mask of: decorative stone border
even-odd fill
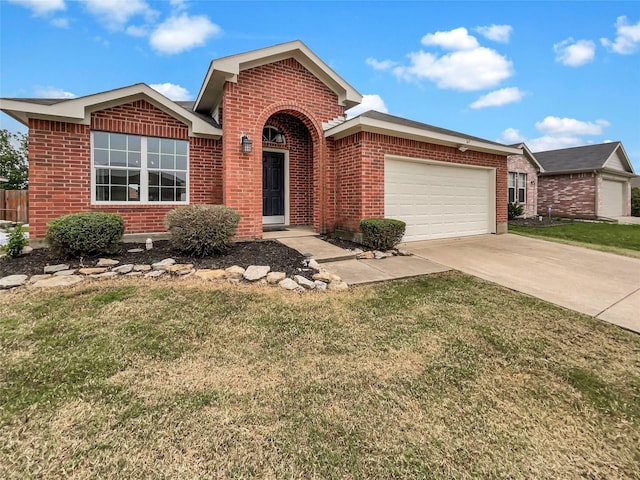
[[[342,291],[348,289],[348,285],[339,277],[321,269],[320,265],[313,259],[304,262],[307,268],[317,270],[312,281],[301,275],[296,275],[289,279],[284,272],[272,272],[269,266],[252,265],[245,268],[235,265],[225,269],[196,269],[193,264],[178,264],[172,257],[153,264],[128,264],[120,265],[118,260],[103,258],[98,261],[95,267],[72,269],[66,264],[51,265],[44,267],[43,274],[33,275],[12,275],[0,278],[0,290],[26,286],[30,288],[48,288],[72,286],[88,279],[103,280],[120,276],[125,277],[137,277],[152,279],[163,277],[184,278],[194,277],[204,281],[223,280],[234,282],[261,283],[277,286],[289,290],[301,292],[312,291]]]

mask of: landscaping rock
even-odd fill
[[[149,265],[143,264],[137,264],[139,265],[134,265],[133,270],[137,272],[147,272],[151,270],[153,268]]]
[[[396,252],[398,256],[409,256],[411,255],[408,251],[401,249],[396,249]]]
[[[107,267],[92,267],[90,268],[81,268],[79,271],[80,274],[85,275],[95,275],[103,273],[107,271]]]
[[[321,269],[320,265],[315,259],[311,259],[308,263],[308,267],[316,270],[320,270]]]
[[[278,284],[278,283],[286,278],[286,273],[282,272],[269,272],[266,277],[266,279],[267,283],[272,284]]]
[[[109,271],[106,272],[97,274],[95,274],[89,275],[90,278],[100,280],[104,280],[115,277],[119,275],[117,272]]]
[[[281,287],[288,290],[298,290],[300,291],[304,289],[295,281],[294,280],[289,278],[286,278],[281,281],[277,284]]]
[[[166,267],[165,271],[171,274],[181,276],[186,275],[192,272],[193,268],[193,264],[174,264]]]
[[[153,270],[161,270],[163,271],[168,267],[175,264],[176,262],[175,260],[171,258],[167,258],[159,262],[157,262],[153,264],[152,265]]]
[[[143,274],[143,272],[139,271],[132,271],[132,272],[125,274],[125,276],[130,277],[135,277],[142,276]]]
[[[315,280],[314,283],[315,285],[315,289],[319,291],[326,291],[327,289],[328,284],[324,282],[319,280]]]
[[[0,279],[0,289],[7,289],[17,287],[22,285],[26,283],[29,277],[26,275],[11,275],[1,278]]]
[[[71,269],[69,270],[65,270],[59,271],[54,273],[53,276],[62,276],[75,275],[76,273],[76,269]]]
[[[105,258],[99,258],[98,263],[97,262],[96,267],[108,267],[116,265],[120,263],[118,260],[111,259]]]
[[[228,275],[226,275],[228,279],[239,279],[243,278],[244,273],[245,269],[239,266],[235,265],[226,269],[225,270],[227,274]]]
[[[69,270],[69,265],[65,264],[59,264],[55,265],[49,265],[44,267],[44,272],[45,274],[58,272],[58,271]]]
[[[216,280],[220,280],[225,278],[227,274],[225,270],[219,269],[200,269],[195,272],[195,276],[203,280],[209,280],[207,281]]]
[[[343,291],[348,290],[348,286],[345,282],[341,281],[337,281],[339,282],[331,282],[328,286],[328,290],[335,291]]]
[[[133,271],[134,265],[132,264],[125,264],[127,265],[123,265],[113,268],[112,271],[117,273],[120,274],[127,274]]]
[[[144,275],[144,278],[157,278],[164,274],[165,274],[165,270],[152,270]]]
[[[21,249],[21,254],[25,255],[33,252],[33,247],[26,245],[28,246],[23,247],[22,251]]]
[[[53,276],[49,278],[39,280],[32,284],[32,288],[47,288],[68,287],[76,284],[83,281],[85,277],[78,275],[72,275],[68,276]]]
[[[375,257],[374,252],[370,251],[366,251],[368,252],[363,252],[357,255],[357,259],[374,259]]]
[[[342,280],[339,276],[334,274],[327,271],[322,271],[318,273],[313,275],[313,279],[316,280],[323,281],[321,282],[328,283],[339,282]]]
[[[373,252],[374,258],[375,259],[382,259],[387,257],[387,254],[383,253],[385,252],[377,251],[377,250]]]
[[[300,285],[306,289],[311,290],[315,288],[315,283],[302,276],[298,275],[296,275],[295,277],[294,275],[294,280]]]
[[[144,251],[144,249],[140,248],[134,248],[126,250],[128,251],[126,252],[130,253],[139,253]]]
[[[270,270],[270,266],[258,266],[252,265],[247,268],[243,274],[243,279],[250,281],[256,281],[266,277]]]
[[[37,274],[39,275],[34,275],[29,279],[28,283],[32,284],[40,280],[47,279],[52,277],[52,274]]]

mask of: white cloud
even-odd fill
[[[192,99],[191,95],[188,90],[178,84],[174,84],[167,82],[159,84],[154,84],[148,85],[152,88],[172,100],[177,101],[184,101]]]
[[[495,24],[488,26],[480,26],[475,28],[474,30],[479,33],[486,38],[493,41],[501,43],[508,43],[513,29],[510,25],[496,25]]]
[[[390,60],[379,61],[374,58],[370,57],[365,60],[365,63],[370,66],[376,70],[387,70],[391,68],[398,63]]]
[[[629,24],[626,15],[618,17],[615,25],[616,27],[616,38],[613,42],[606,38],[602,38],[601,41],[602,45],[614,52],[620,54],[630,54],[635,53],[640,45],[640,20],[635,24]]]
[[[222,30],[219,26],[213,23],[205,16],[190,16],[184,13],[179,16],[172,16],[159,25],[152,33],[150,37],[150,43],[153,49],[160,53],[167,54],[176,54],[200,46],[204,45],[209,38],[221,34]]]
[[[441,31],[431,34],[427,34],[422,38],[421,43],[426,46],[438,46],[447,50],[472,50],[480,46],[476,38],[468,34],[467,28],[460,27],[449,31]]]
[[[512,128],[508,128],[503,131],[499,140],[501,143],[510,144],[520,143],[526,140],[526,137],[523,136],[518,129]]]
[[[145,37],[149,35],[149,31],[147,27],[143,25],[140,26],[130,25],[125,30],[128,35],[135,37]]]
[[[540,122],[536,122],[535,128],[543,134],[558,137],[565,137],[569,136],[573,137],[581,135],[601,135],[606,127],[610,126],[609,122],[605,120],[597,120],[594,122],[585,121],[569,118],[561,118],[553,116],[547,116]]]
[[[57,87],[49,86],[41,87],[43,86],[38,86],[34,88],[34,95],[39,98],[63,98],[67,99],[70,98],[74,98],[78,96],[73,93],[69,92]]]
[[[375,94],[370,94],[368,95],[363,95],[362,103],[346,111],[345,113],[348,118],[352,118],[370,110],[375,110],[379,112],[385,113],[389,112],[384,101],[379,95]]]
[[[569,148],[583,145],[586,143],[581,138],[572,136],[544,136],[532,139],[526,142],[526,144],[532,152],[537,152],[560,149]]]
[[[101,22],[105,24],[107,28],[114,31],[123,29],[126,24],[131,18],[139,15],[143,16],[148,20],[153,18],[158,14],[143,0],[85,0],[86,8]]]
[[[62,18],[55,18],[51,20],[51,24],[56,27],[65,29],[69,28],[69,20],[70,19],[61,17]]]
[[[556,54],[556,61],[568,66],[577,67],[593,61],[595,54],[595,43],[589,40],[580,40],[576,41],[572,38],[569,38],[559,43],[554,44],[553,48]]]
[[[505,105],[511,103],[519,102],[525,94],[518,87],[510,87],[494,91],[482,96],[470,105],[470,108],[477,109],[488,107]]]
[[[53,12],[59,10],[66,10],[65,0],[9,0],[9,2],[18,5],[22,6],[32,11],[36,15],[42,15]]]
[[[468,91],[487,89],[495,87],[513,74],[512,62],[495,51],[484,47],[479,47],[474,49],[458,51],[439,57],[433,54],[422,51],[409,54],[411,65],[396,67],[393,71],[399,77],[409,81],[427,79],[433,81],[440,88]]]

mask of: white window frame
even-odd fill
[[[173,205],[185,205],[190,203],[190,168],[189,145],[188,140],[176,139],[161,137],[152,137],[155,138],[187,142],[187,158],[186,183],[186,199],[183,201],[149,201],[148,198],[149,187],[148,182],[149,171],[164,171],[161,169],[148,168],[147,156],[147,140],[151,136],[146,136],[130,134],[125,134],[118,132],[100,131],[100,132],[112,134],[120,134],[140,137],[141,144],[140,179],[139,193],[140,201],[100,201],[96,200],[96,172],[97,168],[114,169],[120,168],[100,165],[95,165],[94,158],[94,133],[97,131],[91,131],[90,141],[91,157],[91,204],[94,205],[134,207],[138,205],[156,205],[160,206]],[[121,169],[130,170],[138,170],[130,167],[121,167]]]
[[[527,174],[523,172],[518,172],[517,177],[517,189],[516,193],[517,193],[516,199],[517,203],[526,204],[527,198]],[[520,191],[524,191],[524,199],[520,202]]]
[[[508,172],[508,203],[517,203],[517,184],[518,176],[517,172]],[[514,193],[513,198],[513,202],[509,202],[509,192],[512,188]],[[512,177],[513,179],[513,185],[510,184],[510,181]]]

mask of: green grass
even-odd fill
[[[550,227],[526,227],[514,225],[509,225],[509,232],[529,236],[561,241],[597,249],[636,256],[640,250],[640,225],[625,225],[605,223],[574,223],[570,224]]]
[[[562,478],[635,478],[640,470],[640,337],[624,330],[462,274],[452,273],[356,288],[342,294],[294,294],[273,288],[200,283],[195,281],[135,283],[131,280],[79,286],[63,291],[21,291],[0,296],[0,478]]]

